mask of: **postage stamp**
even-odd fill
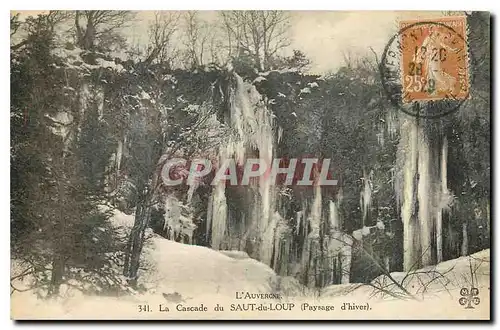
[[[469,93],[468,61],[466,35],[466,17],[442,17],[431,21],[421,20],[409,20],[401,21],[399,25],[402,32],[400,36],[402,85],[403,91],[403,102],[455,99],[459,100],[467,98]]]
[[[399,110],[409,115],[424,118],[434,119],[451,114],[459,109],[463,103],[470,99],[470,87],[476,73],[471,71],[470,66],[474,61],[473,50],[469,46],[467,40],[468,27],[466,18],[462,16],[441,16],[430,19],[421,19],[399,20],[398,25],[398,32],[391,37],[385,47],[380,63],[380,70],[382,85],[386,95],[393,106]]]

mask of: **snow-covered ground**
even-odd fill
[[[376,318],[401,319],[456,318],[460,319],[475,318],[489,319],[490,275],[490,251],[485,250],[470,256],[444,262],[438,265],[409,273],[391,273],[391,279],[383,275],[372,282],[373,286],[355,284],[330,286],[320,291],[309,291],[299,285],[295,279],[278,277],[268,266],[250,258],[241,251],[215,251],[204,247],[181,244],[153,235],[145,246],[144,256],[146,269],[141,272],[141,281],[147,289],[147,293],[116,297],[104,296],[87,296],[63,286],[63,296],[55,300],[40,300],[30,292],[16,292],[11,297],[11,316],[16,319],[42,318],[51,319],[222,319],[254,318],[259,319],[371,319]],[[296,304],[291,311],[241,311],[236,304],[271,303]],[[459,303],[462,287],[470,291],[471,286],[479,289],[480,304],[467,308]],[[237,299],[236,294],[243,296],[247,293],[279,293],[282,299]],[[115,211],[114,224],[130,228],[133,217]],[[177,311],[178,306],[201,306],[207,306],[207,312]],[[404,287],[415,299],[403,300],[392,296],[403,292]],[[345,302],[360,306],[366,306],[367,310],[350,310]],[[314,310],[311,306],[334,306],[334,311]],[[217,304],[224,307],[224,311],[213,311]],[[139,312],[148,304],[151,312]],[[398,287],[393,281],[403,285]],[[305,309],[303,303],[309,304]]]
[[[147,260],[153,260],[153,267],[142,275],[142,279],[148,286],[149,291],[166,293],[177,292],[181,293],[183,297],[197,297],[212,296],[218,294],[226,296],[233,296],[238,291],[260,292],[264,293],[271,292],[276,285],[277,277],[273,270],[266,265],[248,257],[244,258],[244,254],[228,253],[222,253],[203,247],[183,244],[161,238],[155,237],[145,251]]]

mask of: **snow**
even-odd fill
[[[163,230],[165,231],[169,228],[169,239],[173,239],[179,235],[188,242],[192,241],[193,232],[196,227],[192,220],[192,216],[189,212],[189,209],[180,201],[176,198],[172,196],[167,196],[165,200],[164,207],[165,211],[164,220],[164,225]]]
[[[69,68],[73,68],[77,69],[81,68],[83,69],[87,69],[108,68],[120,72],[124,71],[124,67],[120,64],[117,64],[113,61],[109,61],[99,57],[96,60],[97,64],[95,65],[89,64],[84,61],[81,56],[85,51],[79,47],[73,46],[73,49],[69,49],[65,47],[59,46],[52,49],[51,53],[56,56],[60,57],[67,60],[71,60],[74,64],[70,64],[70,61],[66,61],[65,65]],[[101,56],[104,54],[96,54]],[[55,67],[59,67],[56,64]]]
[[[275,195],[269,180],[262,176],[258,185],[254,184],[259,193],[254,196],[252,190],[248,191],[250,198],[255,198],[255,204],[249,205],[249,209],[256,209],[251,214],[250,218],[245,221],[248,225],[234,228],[236,222],[229,217],[226,193],[226,185],[224,181],[218,181],[210,197],[207,219],[207,228],[211,228],[211,240],[210,244],[213,249],[241,249],[242,244],[248,244],[249,239],[258,240],[261,244],[250,254],[267,264],[271,263],[273,251],[274,237],[273,220]],[[236,87],[231,94],[231,119],[229,124],[234,133],[229,136],[227,144],[221,146],[218,152],[218,157],[221,164],[228,159],[233,159],[239,163],[243,163],[248,155],[258,149],[261,160],[269,164],[272,162],[275,142],[271,111],[265,107],[261,96],[253,85],[246,82],[234,72]],[[231,237],[229,233],[232,229],[234,237],[238,237],[237,241]],[[276,102],[272,98],[269,103]],[[238,231],[236,236],[234,230]]]
[[[130,229],[133,227],[134,223],[134,218],[135,218],[134,214],[128,215],[114,208],[113,213],[113,214],[111,218],[111,224],[116,228],[125,228]],[[103,210],[105,210],[107,206],[102,206]]]
[[[385,228],[385,226],[383,222],[379,220],[378,220],[376,224],[376,227],[380,230],[384,230]]]
[[[253,83],[256,83],[261,82],[267,80],[266,78],[262,76],[259,76],[253,80]]]
[[[307,94],[311,93],[311,89],[308,87],[306,87],[300,90],[300,94]]]
[[[256,302],[235,300],[235,292],[266,293],[281,293],[283,300],[298,304],[302,302],[340,305],[344,302],[370,302],[377,314],[362,314],[368,317],[395,317],[394,307],[399,310],[398,318],[426,308],[426,317],[443,317],[447,311],[441,308],[449,303],[457,305],[461,288],[478,287],[481,302],[486,309],[479,315],[485,319],[489,302],[490,274],[490,250],[485,250],[477,253],[410,272],[393,272],[390,276],[416,299],[407,301],[392,297],[404,293],[388,276],[382,275],[372,281],[370,285],[355,283],[328,286],[320,290],[307,289],[292,277],[280,277],[268,266],[251,258],[244,252],[232,250],[218,251],[203,247],[178,243],[153,234],[146,242],[143,251],[139,282],[147,291],[142,293],[128,294],[117,297],[107,296],[86,295],[66,285],[61,286],[61,298],[49,300],[39,300],[33,292],[15,292],[11,297],[11,313],[15,319],[24,319],[36,317],[49,318],[90,318],[94,319],[127,318],[235,318],[241,318],[241,314],[227,312],[216,314],[209,312],[202,315],[192,313],[178,314],[174,308],[177,303],[194,305],[202,303],[211,306],[217,302],[229,307],[229,303]],[[255,318],[271,316],[313,318],[356,318],[356,314],[302,314],[299,309],[291,314],[244,314]],[[147,304],[152,306],[170,303],[171,312],[166,314],[157,312],[146,315],[137,313],[137,304]],[[134,221],[133,215],[128,215],[113,209],[112,225],[123,228],[130,228]],[[11,268],[13,277],[23,269],[14,259]],[[22,282],[15,283],[20,289],[29,279],[25,278]],[[385,294],[376,287],[386,289],[391,294]]]
[[[150,100],[151,98],[148,93],[144,92],[146,91],[141,91],[141,96],[139,96],[143,99],[145,99]]]
[[[362,240],[363,236],[362,231],[360,230],[356,230],[354,231],[353,231],[352,235],[355,240],[360,241]]]
[[[446,261],[434,266],[428,266],[424,268],[408,272],[397,272],[391,273],[392,281],[387,276],[382,275],[372,281],[373,285],[378,287],[382,286],[392,293],[402,295],[402,290],[395,285],[394,281],[400,284],[406,290],[416,299],[429,301],[448,298],[456,298],[455,303],[461,295],[460,290],[464,288],[470,289],[472,287],[479,288],[481,299],[484,303],[489,304],[490,280],[490,250],[487,249],[468,256]],[[391,299],[391,297],[379,291],[377,294],[384,299]]]
[[[271,73],[276,73],[280,74],[289,73],[294,73],[298,72],[298,69],[296,68],[283,68],[285,69],[267,71],[265,72],[260,72],[259,75],[260,76],[266,77],[267,76]]]
[[[72,125],[73,121],[73,116],[68,112],[64,111],[60,111],[53,117],[45,113],[45,117],[51,120],[52,124],[50,128],[53,133],[62,137],[64,142],[68,140],[69,134],[71,130],[70,126]]]
[[[205,247],[182,244],[155,236],[151,245],[147,247],[145,252],[148,259],[152,261],[154,266],[144,274],[141,274],[143,281],[150,284],[148,286],[157,292],[178,292],[187,297],[199,297],[216,294],[232,297],[238,291],[260,292],[264,293],[272,291],[272,283],[277,280],[276,275],[272,269],[256,260],[245,257],[241,252],[229,251],[220,252]]]
[[[123,66],[121,64],[117,64],[113,61],[108,61],[101,58],[99,58],[95,61],[99,64],[97,65],[105,68],[109,68],[118,71],[116,72],[120,72],[124,70]]]
[[[245,259],[250,258],[247,253],[243,251],[233,250],[221,250],[219,252],[229,257],[236,259]]]
[[[253,293],[273,293],[278,283],[278,278],[272,269],[266,265],[248,257],[244,251],[216,251],[209,248],[178,243],[153,234],[150,239],[146,240],[142,257],[139,284],[147,289],[146,293],[136,293],[113,298],[93,295],[88,296],[77,290],[65,285],[61,285],[61,298],[49,300],[39,300],[33,292],[17,292],[12,295],[12,313],[17,318],[44,317],[56,317],[65,318],[77,315],[81,317],[109,317],[110,306],[119,314],[121,310],[135,311],[138,303],[149,303],[155,306],[159,303],[165,303],[165,298],[175,296],[184,302],[197,301],[207,303],[215,296],[227,299],[234,298],[235,292],[247,291]],[[122,228],[132,228],[135,216],[126,214],[114,209],[111,221],[114,226]],[[12,263],[13,276],[23,270],[14,259]],[[16,287],[23,288],[22,283],[16,283]],[[27,284],[28,279],[24,279],[23,283]],[[103,210],[109,207],[102,205]]]
[[[62,47],[56,47],[52,49],[51,53],[56,56],[58,56],[64,58],[78,58],[83,51],[81,48],[75,47],[73,49],[69,49]]]
[[[352,235],[355,239],[360,241],[364,239],[363,238],[364,236],[368,236],[370,233],[370,228],[373,228],[368,226],[364,226],[360,229],[354,230],[352,234]]]

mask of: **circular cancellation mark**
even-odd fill
[[[381,59],[380,70],[384,91],[393,106],[409,115],[422,118],[438,118],[455,112],[469,97],[471,82],[471,76],[469,70],[469,55],[466,39],[466,17],[445,17],[431,21],[400,21],[400,30],[389,41],[385,48]]]

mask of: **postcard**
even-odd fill
[[[11,11],[10,16],[11,304],[11,319],[18,320],[490,320],[491,174],[491,84],[490,13],[477,11],[193,11],[54,10],[48,11]]]

